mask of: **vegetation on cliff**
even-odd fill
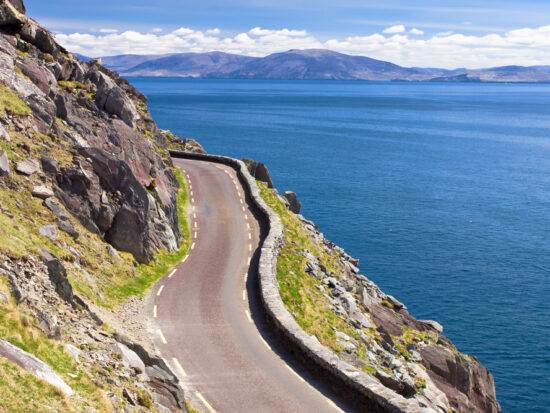
[[[166,147],[181,147],[180,138],[158,128],[147,110],[146,98],[126,81],[96,62],[83,63],[56,43],[52,34],[25,16],[23,2],[0,0],[0,229],[0,354],[0,389],[6,396],[0,402],[0,411],[114,411],[133,406],[156,412],[163,407],[174,411],[187,409],[176,379],[156,358],[142,355],[145,350],[103,324],[89,306],[97,305],[116,313],[131,300],[142,298],[150,287],[188,252],[189,230],[187,219],[187,189],[182,175],[173,166]],[[51,368],[51,383],[24,364],[34,357],[37,365]],[[20,359],[7,351],[12,345],[22,351]]]

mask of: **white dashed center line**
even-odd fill
[[[177,369],[183,377],[186,377],[187,375],[179,362],[176,358],[173,358],[173,362]]]
[[[166,346],[167,342],[166,339],[163,334],[161,330],[159,329],[158,328],[157,332],[160,338],[164,345],[165,344]]]
[[[157,292],[157,297],[160,296],[164,288],[164,284],[163,286],[162,284]]]

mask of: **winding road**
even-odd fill
[[[263,231],[245,194],[234,170],[228,166],[197,160],[173,159],[175,165],[183,171],[189,191],[189,213],[192,243],[188,255],[152,288],[148,301],[148,312],[156,346],[187,389],[187,396],[205,412],[260,412],[327,412],[350,411],[348,407],[328,389],[302,369],[271,335],[261,313],[256,267]]]

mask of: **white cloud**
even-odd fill
[[[383,30],[383,33],[387,34],[391,34],[402,33],[406,30],[404,25],[396,25],[387,28]]]
[[[425,32],[421,30],[416,28],[414,28],[410,30],[409,33],[413,35],[423,35],[424,33]]]
[[[449,68],[463,67],[476,68],[515,64],[524,65],[550,65],[550,26],[535,28],[524,28],[505,32],[476,36],[450,32],[438,33],[428,38],[418,37],[422,31],[417,29],[412,29],[407,32],[404,27],[395,26],[390,32],[376,33],[364,36],[351,36],[346,38],[321,41],[304,30],[294,30],[286,28],[276,30],[257,27],[245,32],[222,38],[219,28],[202,31],[183,27],[168,33],[155,32],[141,33],[136,31],[57,34],[57,40],[71,51],[94,57],[131,53],[138,54],[164,54],[168,53],[221,51],[252,56],[262,56],[291,49],[325,48],[344,53],[367,56],[377,59],[386,60],[404,66],[442,67]]]
[[[161,28],[153,28],[151,31],[154,33],[159,33],[163,32],[163,29]]]
[[[118,30],[116,29],[109,29],[103,28],[98,31],[101,33],[118,33]]]

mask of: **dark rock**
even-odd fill
[[[43,258],[44,263],[48,269],[49,278],[56,287],[56,290],[62,298],[71,303],[73,299],[73,294],[72,287],[67,278],[66,270],[59,259],[49,251],[43,248],[40,248]]]
[[[60,172],[59,164],[58,164],[57,160],[51,157],[46,154],[42,154],[41,160],[42,168],[45,173],[52,174],[56,174]]]
[[[31,59],[24,59],[20,60],[18,59],[15,64],[23,73],[25,75],[43,92],[48,95],[51,86],[56,80],[52,73],[49,70],[38,65],[35,60]]]
[[[17,168],[15,168],[18,173],[23,174],[28,176],[32,175],[36,173],[40,170],[40,167],[39,162],[33,159],[28,159],[23,161],[17,162],[16,167]]]
[[[46,53],[53,54],[57,50],[61,49],[57,44],[52,34],[47,30],[41,27],[35,22],[33,20],[27,19],[20,32],[21,38],[26,41],[37,47],[41,52]]]
[[[19,12],[23,14],[27,13],[26,12],[26,9],[23,0],[8,0],[16,9]]]
[[[69,216],[63,209],[58,202],[51,198],[47,198],[44,203],[56,216],[56,220],[55,221],[59,229],[69,234],[74,238],[78,238],[79,234],[71,221]]]
[[[398,316],[395,312],[388,308],[381,305],[375,304],[371,306],[370,311],[374,322],[378,329],[381,330],[390,335],[397,336],[402,336],[402,327],[404,324],[402,318]]]
[[[3,0],[0,4],[0,26],[16,25],[20,25],[26,23],[26,19],[23,13],[19,9],[24,8],[20,0]]]
[[[10,174],[9,161],[7,155],[7,154],[3,149],[0,153],[0,176],[6,176]]]
[[[487,369],[474,359],[470,359],[466,356],[454,353],[445,347],[431,345],[421,349],[422,364],[426,367],[429,375],[439,388],[445,392],[452,406],[461,412],[477,411],[491,413],[496,413],[501,410],[495,396],[494,379]]]
[[[398,393],[407,398],[414,396],[416,393],[415,387],[406,382],[398,380],[394,377],[383,372],[376,370],[375,376],[383,385],[393,390]]]
[[[131,405],[136,406],[137,404],[136,397],[126,388],[124,388],[122,394],[123,396]]]
[[[259,162],[253,160],[247,159],[242,160],[247,167],[250,173],[255,179],[260,181],[266,183],[269,188],[273,188],[273,184],[268,170],[266,166]]]
[[[294,192],[290,191],[286,191],[282,196],[288,201],[289,205],[289,210],[295,214],[299,214],[301,209],[301,202],[297,200],[296,194]]]

